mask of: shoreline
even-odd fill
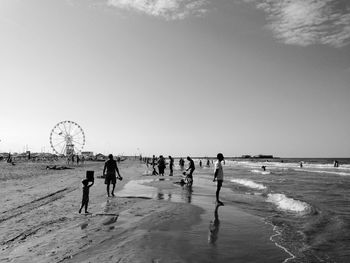
[[[270,240],[272,230],[263,223],[260,218],[246,213],[228,203],[216,210],[221,225],[216,230],[215,225],[214,184],[208,186],[198,174],[192,192],[172,182],[180,180],[181,176],[168,177],[144,176],[145,165],[137,161],[128,160],[119,164],[120,172],[124,179],[116,183],[116,197],[107,198],[103,179],[98,178],[98,173],[102,173],[103,163],[90,163],[72,170],[42,172],[36,175],[6,181],[4,191],[0,194],[7,197],[0,221],[0,231],[2,235],[0,259],[5,262],[90,262],[107,261],[126,262],[214,262],[210,260],[221,262],[229,262],[233,259],[243,262],[258,262],[259,255],[250,255],[253,247],[266,254],[266,258],[282,261],[288,256]],[[85,170],[95,170],[95,185],[91,188],[89,209],[92,214],[78,214],[81,198],[80,180],[85,177]],[[217,240],[213,244],[209,242],[209,238]],[[11,211],[16,210],[20,212],[10,215]],[[231,247],[240,250],[232,253]],[[260,233],[260,238],[255,237],[255,233]]]

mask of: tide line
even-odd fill
[[[286,258],[282,263],[284,263],[288,262],[288,261],[296,258],[297,257],[293,254],[286,248],[275,241],[274,240],[275,237],[283,235],[282,234],[278,229],[278,227],[269,222],[264,221],[266,222],[264,223],[271,225],[273,227],[273,231],[276,233],[270,236],[270,241],[274,243],[276,247],[280,248],[281,249],[287,253],[290,257]]]

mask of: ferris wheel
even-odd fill
[[[76,123],[72,121],[64,121],[57,123],[51,131],[50,136],[50,143],[51,147],[56,154],[62,154],[68,156],[74,154],[80,153],[85,145],[85,134],[81,126]]]

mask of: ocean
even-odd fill
[[[334,167],[333,163],[334,159],[309,159],[305,158],[299,159],[274,159],[270,160],[242,159],[225,161],[225,179],[224,186],[230,190],[222,194],[222,199],[237,206],[244,211],[264,218],[265,222],[273,226],[276,234],[270,238],[277,245],[287,250],[290,256],[285,262],[350,262],[350,159],[338,159],[340,167]],[[262,170],[262,166],[266,166],[266,170]]]

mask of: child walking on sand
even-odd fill
[[[90,213],[86,210],[88,209],[89,197],[89,188],[94,184],[94,180],[90,185],[88,179],[84,179],[82,182],[83,186],[83,193],[82,202],[81,206],[79,210],[79,213],[81,213],[83,207],[85,207],[85,213]]]

